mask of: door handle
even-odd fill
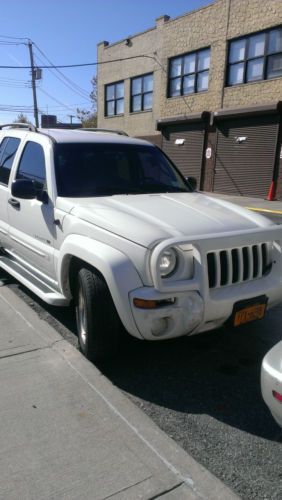
[[[18,210],[20,209],[20,202],[17,200],[13,198],[10,198],[8,201],[9,204],[14,208]]]

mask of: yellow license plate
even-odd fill
[[[234,326],[239,326],[246,323],[256,320],[261,319],[264,317],[266,308],[266,304],[256,304],[244,308],[236,312],[234,318]]]

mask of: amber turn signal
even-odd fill
[[[172,298],[160,300],[148,300],[136,298],[134,298],[133,301],[134,306],[138,308],[145,309],[155,309],[166,305],[170,305],[174,303],[176,299]]]

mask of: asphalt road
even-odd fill
[[[124,345],[122,351],[117,359],[99,367],[109,379],[123,391],[167,433],[196,459],[222,480],[244,499],[263,499],[280,500],[282,496],[282,431],[274,421],[261,398],[260,389],[260,366],[264,354],[281,339],[281,325],[282,305],[268,312],[264,320],[234,330],[224,329],[193,337],[164,342],[148,343],[128,338]],[[0,278],[4,286],[9,286],[43,318],[54,326],[72,345],[77,345],[74,313],[71,308],[56,308],[46,305],[7,275],[0,271]],[[275,222],[282,223],[282,217],[275,216]]]
[[[274,214],[268,214],[267,217],[268,218],[274,222],[274,223],[278,224],[282,224],[282,216],[281,214],[277,214],[273,213]],[[265,216],[266,216],[266,214],[262,214]]]

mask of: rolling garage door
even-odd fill
[[[279,119],[278,115],[269,115],[218,121],[217,123],[218,135],[215,166],[214,185],[214,191],[217,192],[236,195],[260,197],[266,197],[268,193],[272,178],[275,160],[275,155],[278,135]]]
[[[172,125],[167,126],[162,129],[163,137],[162,147],[164,151],[173,161],[185,177],[192,176],[196,178],[198,186],[200,186],[203,153],[203,149],[205,133],[204,122],[193,122],[195,123]],[[184,140],[183,144],[179,145],[174,141]]]

